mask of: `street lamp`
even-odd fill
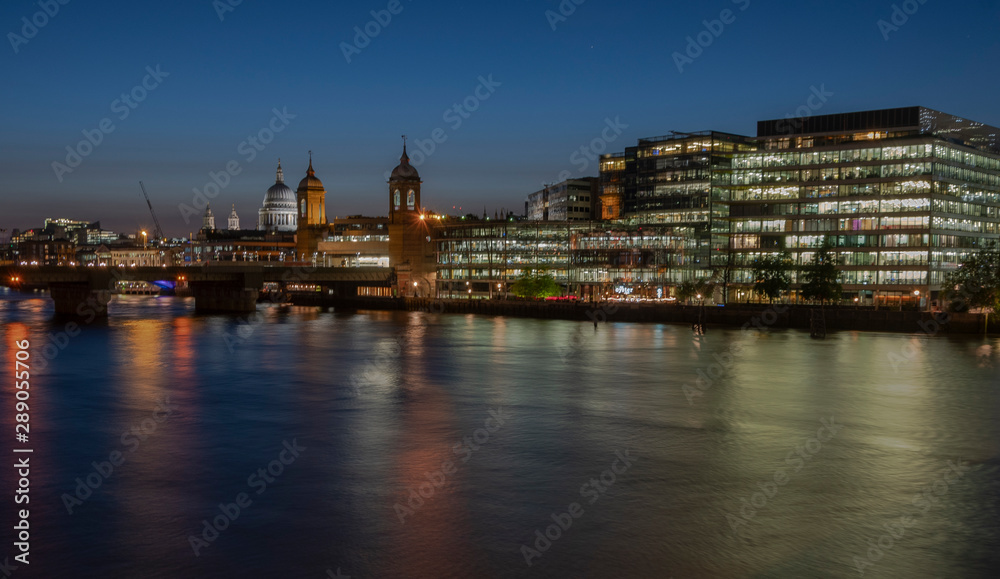
[[[143,245],[144,248],[146,248],[147,244],[147,232],[145,231],[141,231],[141,235],[142,235],[144,240]]]

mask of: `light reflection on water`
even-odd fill
[[[816,342],[800,331],[776,331],[754,340],[723,328],[695,337],[686,326],[575,323],[562,321],[378,312],[336,313],[285,307],[261,308],[261,323],[248,324],[234,316],[194,316],[191,300],[116,297],[107,323],[90,325],[32,379],[32,565],[26,577],[235,577],[247,574],[323,578],[328,568],[359,577],[856,577],[853,557],[867,558],[867,539],[884,534],[883,524],[916,512],[912,497],[938,479],[950,460],[965,459],[973,465],[864,575],[868,577],[988,577],[1000,566],[998,447],[1000,428],[996,340],[844,332]],[[6,375],[13,373],[13,340],[30,337],[35,358],[66,323],[53,321],[48,300],[0,296],[0,354]],[[520,550],[575,501],[585,512],[529,568]],[[242,492],[253,502],[195,558],[188,539]],[[62,497],[116,449],[127,459],[68,515]],[[635,461],[592,505],[579,491],[627,449]],[[285,440],[307,448],[258,494],[247,478],[279,457]],[[792,473],[790,458],[830,416],[844,427]],[[734,534],[729,521],[782,468],[789,478]],[[150,417],[164,399],[177,409],[134,447],[121,437]],[[510,417],[462,461],[459,451],[498,408]],[[13,385],[4,380],[0,431],[13,431]],[[400,521],[400,511],[420,488],[433,492]],[[682,386],[696,386],[700,370],[713,382],[689,400]],[[745,347],[728,368],[713,368],[737,342]],[[14,520],[11,501],[2,502],[3,520]],[[10,469],[2,469],[3,487],[13,489]],[[454,471],[437,475],[450,460]]]

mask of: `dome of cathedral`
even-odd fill
[[[276,182],[267,191],[261,208],[258,212],[258,219],[257,228],[266,231],[295,231],[297,227],[297,211],[296,207],[297,197],[295,192],[285,184],[281,164],[279,159],[276,176]]]
[[[275,184],[267,190],[263,204],[265,208],[278,209],[295,209],[296,197],[295,192],[284,183],[282,167],[279,160]]]

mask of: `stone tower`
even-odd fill
[[[410,163],[406,150],[406,145],[404,136],[404,146],[399,165],[392,171],[389,181],[389,188],[390,200],[389,210],[390,224],[411,222],[414,217],[418,217],[422,210],[420,198],[421,192],[421,182],[418,172]]]
[[[430,297],[436,295],[436,266],[433,240],[441,221],[429,218],[421,203],[421,182],[418,172],[409,162],[404,138],[404,149],[398,166],[392,171],[389,181],[389,251],[390,265],[396,273],[396,295]]]
[[[296,261],[305,262],[313,262],[319,242],[325,239],[329,229],[325,209],[325,200],[326,192],[322,182],[315,175],[310,152],[310,159],[306,177],[299,184],[296,194],[298,217],[296,245]]]

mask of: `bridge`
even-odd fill
[[[16,289],[28,287],[49,289],[57,314],[75,316],[107,315],[108,305],[119,281],[172,282],[187,283],[195,300],[196,312],[252,313],[265,283],[278,284],[283,290],[296,285],[318,286],[322,291],[345,297],[356,296],[358,287],[392,287],[395,271],[385,268],[339,268],[317,267],[306,264],[275,266],[210,264],[178,267],[23,266],[15,265],[0,266],[0,285]]]

